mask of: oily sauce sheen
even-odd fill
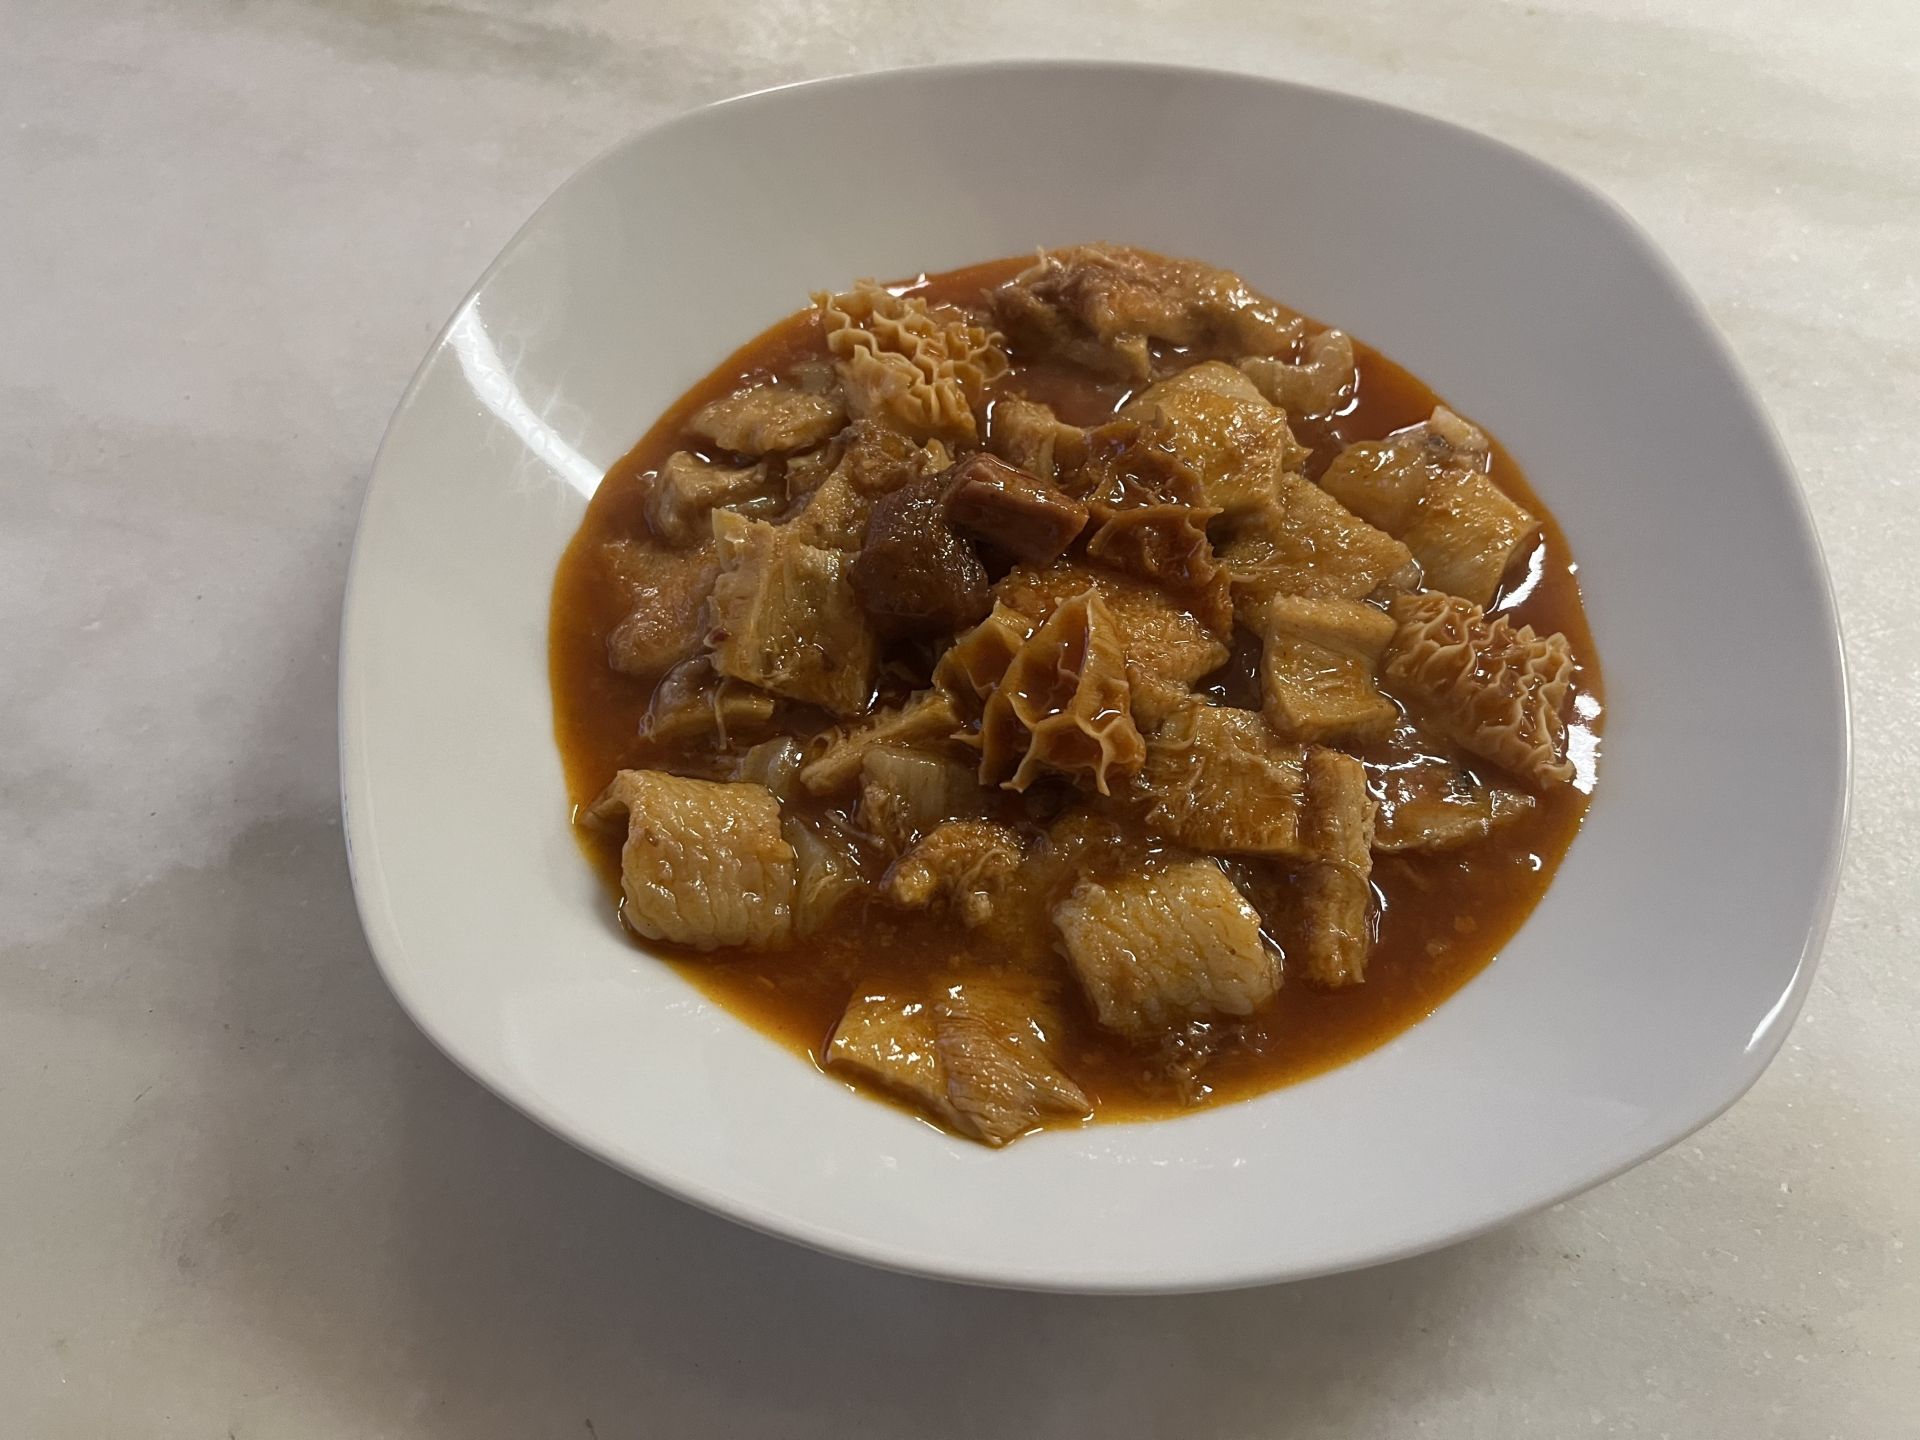
[[[1562,785],[1540,794],[1533,810],[1459,852],[1375,856],[1378,937],[1362,985],[1324,990],[1290,974],[1274,1000],[1241,1026],[1241,1037],[1207,1065],[1201,1095],[1184,1097],[1141,1052],[1098,1028],[1053,951],[1049,926],[1035,924],[1024,966],[1060,973],[1056,1058],[1093,1101],[1100,1119],[1146,1118],[1245,1096],[1326,1070],[1376,1047],[1424,1017],[1492,960],[1544,893],[1589,803],[1581,785]],[[677,449],[698,449],[684,425],[700,406],[801,359],[826,353],[815,311],[786,318],[739,350],[681,398],[607,474],[558,570],[551,613],[550,662],[557,737],[573,804],[588,805],[622,767],[676,768],[674,751],[638,737],[652,687],[610,669],[605,637],[625,614],[626,598],[594,559],[603,544],[646,533],[644,477]],[[649,943],[707,996],[816,1062],[854,987],[933,973],[963,979],[972,964],[967,932],[950,919],[855,900],[813,938],[783,950],[704,956]],[[1509,454],[1494,440],[1491,479],[1544,524],[1540,551],[1508,586],[1525,594],[1505,612],[1540,633],[1563,632],[1581,662],[1571,725],[1576,745],[1592,745],[1600,695],[1594,653],[1565,536]],[[1442,401],[1425,384],[1371,348],[1357,342],[1358,384],[1354,402],[1330,422],[1295,421],[1295,435],[1314,450],[1307,473],[1316,479],[1345,445],[1419,423]],[[1107,420],[1131,392],[1125,384],[1095,382],[1071,367],[1023,362],[1016,353],[1013,369],[993,389],[1049,403],[1068,422],[1086,426]],[[1019,256],[929,278],[919,288],[929,299],[971,304],[1031,262]],[[1199,687],[1233,703],[1258,703],[1258,645],[1241,643],[1226,667]],[[617,925],[620,836],[575,828],[607,884],[609,921]]]

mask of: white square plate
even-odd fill
[[[1669,266],[1622,214],[1582,185],[1503,145],[1396,109],[1312,89],[1221,73],[1103,64],[1033,63],[896,72],[767,92],[686,116],[629,140],[567,182],[510,244],[432,348],[395,415],[366,496],[343,623],[341,714],[345,822],[362,917],[387,982],[424,1030],[476,1078],[563,1136],[637,1176],[746,1223],[870,1262],[979,1282],[1068,1289],[1163,1290],[1256,1283],[1358,1266],[1455,1240],[1594,1184],[1683,1137],[1740,1096],[1776,1050],[1804,994],[1838,873],[1848,759],[1841,651],[1823,563],[1789,465],[1720,338]],[[704,999],[621,937],[570,833],[545,665],[554,566],[603,472],[687,385],[814,290],[1095,238],[1207,259],[1380,347],[1504,440],[1563,523],[1578,557],[1610,704],[1599,787],[1586,824],[1544,902],[1495,963],[1429,1019],[1367,1057],[1309,1082],[1172,1121],[1049,1132],[993,1153],[854,1095]]]

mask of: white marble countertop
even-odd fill
[[[590,1],[163,0],[39,6],[0,2],[0,1186],[0,1432],[25,1437],[445,1437],[450,1440],[671,1436],[1460,1436],[1909,1437],[1920,1433],[1920,881],[1920,598],[1914,420],[1920,378],[1920,11],[1907,0],[1815,7],[1783,0],[1639,4],[1061,0],[918,7],[890,0]],[[1015,53],[1129,55],[1233,66],[1343,87],[1478,126],[1591,179],[1638,216],[1698,286],[1770,405],[1803,476],[1837,576],[1857,705],[1856,828],[1831,938],[1803,1020],[1757,1089],[1693,1140],[1594,1193],[1462,1247],[1352,1276],[1212,1298],[1089,1300],[984,1293],[883,1275],[802,1252],[686,1209],[568,1149],[455,1072],[406,1021],[377,979],[354,916],[338,828],[333,700],[337,611],[359,494],[390,406],[449,308],[532,206],[577,164],[640,124],[713,97],[797,77],[910,62]]]

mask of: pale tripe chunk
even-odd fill
[[[914,693],[900,706],[878,708],[858,723],[829,730],[809,741],[807,758],[800,773],[801,782],[811,794],[829,795],[851,788],[860,778],[865,755],[877,746],[941,750],[962,724],[951,694],[938,688]]]
[[[994,401],[989,422],[988,447],[996,455],[1042,479],[1053,480],[1078,466],[1084,454],[1085,430],[1061,421],[1049,405],[1005,394]]]
[[[762,734],[771,726],[779,706],[776,698],[751,684],[717,674],[710,655],[704,654],[681,663],[666,673],[655,687],[639,728],[642,736],[654,742],[681,741],[712,735],[724,746],[742,738]]]
[[[1093,527],[1085,546],[1088,558],[1183,597],[1203,592],[1218,575],[1207,526],[1221,511],[1210,502],[1198,472],[1161,438],[1159,430],[1131,418],[1117,419],[1087,432],[1083,464],[1074,479],[1075,492],[1084,498]]]
[[[1227,542],[1217,549],[1217,559],[1230,579],[1236,612],[1251,626],[1257,626],[1257,615],[1265,600],[1276,594],[1361,599],[1381,589],[1406,588],[1417,581],[1418,567],[1408,546],[1345,508],[1339,501],[1300,475],[1288,472],[1276,478],[1275,494],[1239,517]]]
[[[819,548],[857,552],[863,543],[873,504],[872,499],[855,488],[850,480],[836,470],[829,473],[821,483],[804,492],[804,504],[798,513],[783,521],[782,525],[794,538]],[[788,472],[790,486],[794,472],[790,465]]]
[[[989,921],[1023,860],[1019,837],[1007,826],[989,821],[960,819],[937,824],[892,865],[882,883],[882,894],[891,903],[906,909],[945,908],[972,929]]]
[[[944,988],[935,1003],[937,1053],[946,1070],[948,1099],[961,1120],[960,1129],[991,1145],[1003,1145],[1051,1117],[1084,1117],[1093,1109],[1085,1093],[1055,1063],[1046,1032],[1051,1016],[1030,993],[1015,984],[978,980]]]
[[[1439,762],[1393,770],[1383,777],[1384,799],[1380,802],[1372,849],[1380,854],[1441,852],[1477,842],[1534,811],[1537,802],[1531,794],[1510,787],[1486,783],[1463,768]]]
[[[937,754],[889,745],[868,748],[862,760],[862,783],[858,813],[862,829],[877,841],[889,855],[900,855],[948,820],[979,815],[984,798],[972,767]]]
[[[1140,770],[1145,745],[1132,717],[1125,655],[1113,616],[1098,590],[1089,589],[1058,606],[1020,646],[985,705],[980,728],[980,782],[1022,792],[1049,771],[1109,795],[1116,783]]]
[[[1219,854],[1263,855],[1303,861],[1315,852],[1304,832],[1307,797],[1302,747],[1280,740],[1255,712],[1190,700],[1177,708],[1147,740],[1145,765],[1135,788],[1148,802],[1146,822],[1166,838],[1191,849]]]
[[[688,423],[688,430],[729,452],[754,457],[770,453],[803,450],[828,440],[846,422],[846,408],[842,396],[833,390],[818,394],[797,386],[766,383],[746,388],[703,406]]]
[[[779,527],[722,510],[712,514],[720,571],[708,600],[713,664],[720,674],[747,682],[774,694],[818,705],[843,715],[864,713],[869,705],[877,641],[848,581],[848,558],[844,552],[807,545]]]
[[[854,994],[824,1048],[824,1064],[831,1069],[852,1073],[918,1105],[949,1125],[958,1128],[956,1115],[947,1096],[945,1067],[937,1051],[935,1017],[925,997],[915,987],[903,994],[878,988]]]
[[[1266,399],[1292,416],[1327,416],[1339,412],[1352,397],[1357,381],[1356,355],[1352,339],[1344,332],[1330,328],[1305,339],[1299,360],[1288,360],[1270,356],[1249,357],[1238,362],[1238,369],[1256,385]]]
[[[1200,363],[1148,387],[1119,411],[1120,417],[1152,426],[1158,437],[1199,477],[1206,504],[1231,520],[1282,497],[1281,475],[1298,469],[1309,453],[1291,434],[1286,414],[1267,401],[1248,377],[1221,361]]]
[[[1301,873],[1301,931],[1297,955],[1310,978],[1332,987],[1362,983],[1371,946],[1371,855],[1375,810],[1362,762],[1337,750],[1315,747],[1307,752],[1305,767],[1308,796],[1306,839],[1317,858]]]
[[[1045,1028],[1047,1012],[1019,987],[982,979],[949,986],[890,985],[856,991],[824,1049],[827,1067],[860,1077],[914,1103],[959,1134],[998,1148],[1050,1118],[1085,1116],[1092,1108],[1086,1096],[1053,1060]]]
[[[1158,872],[1105,879],[1082,878],[1051,913],[1072,967],[1102,1027],[1139,1041],[1158,1040],[1195,1021],[1215,1016],[1247,1016],[1273,996],[1281,982],[1279,961],[1262,936],[1258,914],[1214,861],[1193,860],[1173,864]]]
[[[769,949],[789,939],[796,856],[782,833],[780,805],[763,785],[689,779],[652,771],[622,770],[586,814],[589,821],[606,825],[625,813],[628,833],[621,854],[624,921],[639,935],[704,950],[738,946]]]
[[[1173,258],[1124,246],[1086,245],[1039,253],[1036,262],[994,293],[995,310],[1014,338],[1034,349],[1108,373],[1145,379],[1152,369],[1151,341],[1272,354],[1289,348],[1305,327],[1298,317],[1252,288],[1236,273],[1198,261]]]
[[[818,932],[845,902],[868,887],[859,842],[849,831],[829,818],[811,819],[788,813],[782,830],[795,851],[794,932],[802,940]]]
[[[636,678],[655,679],[699,649],[700,622],[718,571],[716,550],[711,541],[695,549],[670,549],[649,537],[608,542],[598,555],[606,573],[625,596],[629,611],[608,633],[605,645],[610,668]]]
[[[1528,626],[1514,626],[1506,615],[1489,619],[1479,606],[1457,597],[1429,591],[1395,599],[1390,611],[1398,626],[1382,665],[1382,677],[1426,722],[1467,750],[1493,761],[1539,787],[1567,783],[1576,773],[1567,756],[1566,712],[1575,668],[1570,646],[1562,633],[1539,636]]]
[[[712,540],[711,512],[717,509],[756,505],[764,507],[774,496],[766,466],[732,467],[716,464],[686,451],[675,451],[654,475],[645,507],[649,529],[664,542],[681,547],[699,546]]]
[[[996,335],[951,306],[932,306],[918,295],[901,296],[867,279],[843,293],[814,295],[828,348],[834,356],[852,416],[873,419],[921,440],[937,437],[973,442],[979,434],[976,413],[985,403],[988,385],[1006,372],[1009,363]]]
[[[1375,669],[1397,626],[1390,616],[1376,607],[1355,599],[1269,596],[1260,607],[1263,642],[1261,666],[1263,713],[1276,734],[1298,742],[1360,741],[1385,737],[1400,716],[1396,706],[1377,688]]]
[[[973,709],[984,703],[999,685],[1013,659],[1035,627],[1036,621],[996,599],[988,616],[972,628],[957,636],[941,655],[931,678],[936,689]]]
[[[1420,564],[1427,587],[1457,595],[1482,607],[1492,603],[1503,578],[1541,536],[1541,522],[1499,489],[1486,474],[1491,449],[1483,432],[1441,406],[1430,420],[1377,441],[1350,445],[1321,478],[1322,487],[1350,510],[1402,540]]]
[[[1164,587],[1100,566],[1065,560],[1049,567],[1016,566],[994,586],[995,601],[1035,623],[1045,620],[1064,604],[1091,589],[1097,592],[1114,624],[1130,680],[1148,675],[1189,686],[1226,662],[1234,615],[1224,585],[1211,586],[1176,600]]]
[[[1363,753],[1371,790],[1377,802],[1373,844],[1374,854],[1436,853],[1475,843],[1533,813],[1537,804],[1534,796],[1505,781],[1478,773],[1470,756],[1403,719],[1383,741],[1369,745]]]

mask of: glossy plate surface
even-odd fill
[[[1774,1054],[1804,995],[1838,874],[1848,758],[1840,641],[1819,550],[1788,463],[1725,346],[1671,268],[1618,210],[1567,176],[1476,134],[1372,103],[1262,79],[1151,67],[1041,63],[896,72],[762,93],[683,117],[628,141],[569,180],[514,239],[434,345],[394,417],[366,495],[343,622],[341,704],[344,809],[359,908],[384,976],[421,1028],[476,1078],[561,1135],[639,1177],[754,1226],[873,1263],[987,1283],[1063,1289],[1170,1290],[1256,1283],[1355,1267],[1455,1240],[1578,1191],[1675,1142],[1738,1098]],[[1504,440],[1563,522],[1578,555],[1610,704],[1599,789],[1587,822],[1543,904],[1498,961],[1428,1020],[1361,1062],[1265,1097],[1167,1122],[1049,1133],[992,1153],[854,1095],[715,1007],[621,938],[569,830],[544,659],[554,566],[602,473],[687,385],[815,289],[1089,239],[1109,239],[1214,261],[1378,346]]]

